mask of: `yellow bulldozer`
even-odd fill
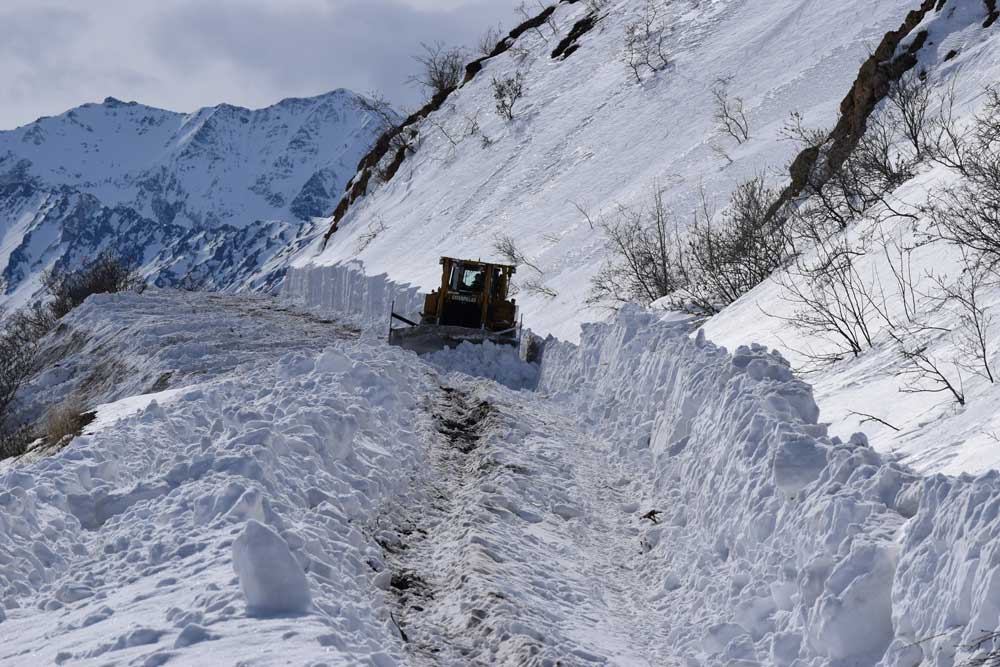
[[[480,344],[488,340],[496,344],[520,346],[520,328],[515,300],[508,298],[515,267],[509,265],[441,257],[442,275],[440,287],[426,296],[419,323],[395,312],[395,303],[390,316],[389,343],[421,354],[449,347],[456,347],[464,341]],[[406,326],[393,326],[400,321]]]

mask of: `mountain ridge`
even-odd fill
[[[88,103],[0,134],[0,301],[17,306],[37,293],[39,275],[46,269],[73,266],[109,247],[137,261],[153,283],[166,286],[186,282],[221,289],[271,284],[274,271],[262,268],[273,256],[295,246],[298,234],[311,231],[311,220],[329,214],[357,163],[381,131],[381,119],[358,106],[359,95],[342,88],[312,97],[289,97],[262,108],[252,109],[224,103],[183,113],[107,96],[101,103]]]

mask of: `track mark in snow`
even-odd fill
[[[414,665],[670,665],[669,656],[657,655],[657,647],[668,647],[663,620],[640,592],[648,587],[640,567],[649,522],[621,508],[640,498],[632,476],[611,462],[601,444],[578,430],[574,416],[562,414],[530,393],[514,392],[484,380],[443,388],[441,395],[429,404],[441,439],[431,444],[427,463],[410,497],[424,500],[385,508],[384,515],[393,517],[393,526],[383,541],[387,570],[381,574],[383,586],[394,595],[393,615]]]

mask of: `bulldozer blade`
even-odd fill
[[[488,340],[496,344],[516,346],[517,342],[516,331],[496,333],[482,330],[453,326],[420,325],[413,327],[390,329],[389,336],[390,345],[398,346],[415,352],[419,355],[450,348],[456,348],[463,342],[469,342],[475,344],[481,344]]]

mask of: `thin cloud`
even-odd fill
[[[380,90],[401,107],[417,105],[421,93],[404,82],[416,66],[412,59],[421,42],[442,41],[449,44],[473,44],[481,33],[500,22],[511,26],[517,0],[225,0],[209,3],[181,0],[146,2],[115,0],[83,4],[70,0],[6,0],[0,7],[0,23],[10,37],[0,41],[0,96],[6,101],[0,108],[0,128],[8,128],[109,96],[185,111],[225,101],[246,106],[264,106],[285,97],[314,95],[341,87],[363,92]]]

